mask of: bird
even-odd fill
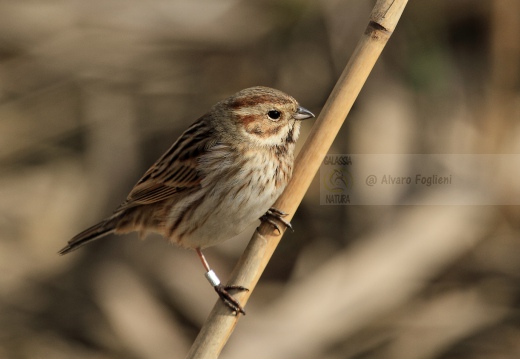
[[[149,232],[158,233],[171,242],[185,248],[195,250],[204,267],[206,277],[221,299],[235,315],[245,314],[243,307],[231,294],[232,290],[249,290],[242,286],[223,286],[201,250],[222,242],[240,233],[257,220],[267,221],[281,234],[281,226],[292,228],[291,224],[282,218],[288,214],[271,206],[285,188],[292,175],[293,168],[295,144],[299,137],[301,121],[315,117],[313,113],[303,107],[291,96],[279,90],[261,86],[257,86],[244,89],[217,103],[189,127],[173,144],[144,174],[131,190],[126,199],[109,217],[76,235],[57,253],[64,255],[110,234],[123,234],[136,231],[141,238]]]

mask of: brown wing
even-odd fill
[[[135,206],[155,203],[167,199],[184,191],[191,190],[198,188],[203,178],[198,168],[198,161],[199,157],[208,151],[217,142],[210,127],[203,117],[189,127],[161,158],[153,165],[148,170],[134,187],[123,204],[120,205],[116,212],[122,211]]]

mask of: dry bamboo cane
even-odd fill
[[[393,31],[407,3],[407,0],[378,0],[371,14],[369,23],[352,56],[322,110],[309,136],[296,160],[292,179],[283,193],[273,206],[290,214],[285,219],[290,220],[296,210],[350,110],[361,89]],[[249,291],[235,294],[236,298],[245,305],[282,236],[272,229],[270,224],[263,223],[254,234],[233,272],[229,283],[248,287]],[[219,300],[207,319],[187,356],[188,359],[203,359],[217,358],[232,332],[240,316],[236,316]]]

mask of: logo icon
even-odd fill
[[[342,193],[351,188],[353,183],[353,179],[351,173],[344,168],[340,168],[336,167],[325,170],[322,179],[324,185],[327,190],[333,193]]]

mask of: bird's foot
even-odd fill
[[[213,287],[221,299],[236,315],[240,313],[244,315],[246,314],[244,310],[240,304],[228,291],[230,290],[249,291],[248,289],[242,286],[233,285],[231,286],[223,286],[219,284]]]
[[[223,286],[217,276],[213,270],[209,269],[205,274],[207,279],[214,288],[217,293],[222,301],[237,315],[239,313],[246,314],[244,310],[240,304],[228,291],[230,290],[249,291],[248,289],[244,287],[239,285],[235,285]],[[197,252],[201,253],[200,250]]]
[[[283,217],[286,217],[288,214],[284,212],[273,207],[271,207],[259,220],[266,221],[272,225],[278,232],[280,234],[282,233],[279,224],[277,221],[281,222],[286,228],[290,228],[294,233],[294,230],[290,222],[286,221]]]

